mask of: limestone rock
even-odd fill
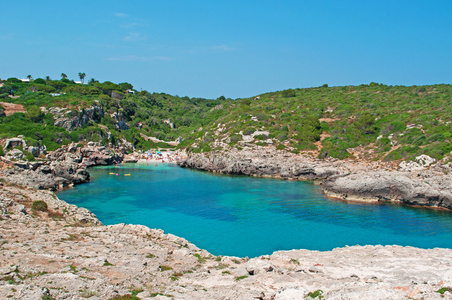
[[[95,106],[88,108],[83,109],[80,111],[76,111],[72,112],[65,109],[54,108],[49,111],[54,114],[55,119],[54,125],[57,126],[62,127],[69,131],[79,128],[91,121],[98,122],[100,121],[104,114],[103,108],[95,105]]]
[[[23,146],[21,147],[26,147],[26,143],[24,139],[20,138],[9,138],[11,139],[6,139],[5,143],[4,148],[5,149],[13,148]]]

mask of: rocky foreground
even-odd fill
[[[221,256],[214,256],[179,237],[142,226],[121,224],[104,227],[91,212],[85,209],[76,207],[58,199],[53,192],[33,189],[2,182],[0,192],[0,299],[135,299],[132,294],[141,299],[304,299],[422,299],[452,299],[452,249],[423,249],[395,246],[359,246],[340,248],[325,252],[302,250],[282,251],[252,259]],[[44,200],[48,207],[41,211],[32,209],[33,201]]]
[[[390,201],[419,206],[441,208],[452,210],[452,162],[439,162],[425,155],[420,156],[413,162],[404,162],[397,164],[378,161],[362,161],[326,159],[322,160],[314,158],[308,155],[298,155],[285,152],[274,151],[268,149],[240,150],[231,150],[227,152],[192,153],[186,160],[179,162],[180,166],[198,169],[217,173],[266,177],[294,180],[314,180],[320,183],[325,194],[330,197],[353,201],[380,202]]]

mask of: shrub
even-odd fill
[[[31,153],[27,151],[23,151],[23,153],[25,157],[26,160],[31,161],[35,161],[35,158],[32,153]]]
[[[163,265],[160,265],[159,267],[160,271],[163,271],[161,272],[165,271],[172,270],[172,267]]]
[[[420,147],[416,146],[403,146],[399,148],[393,151],[392,151],[385,156],[384,161],[398,160],[400,159],[411,160],[422,153],[422,149]]]
[[[287,89],[289,90],[285,90],[281,92],[281,96],[285,98],[295,97],[296,95],[296,91],[292,89]]]
[[[40,211],[44,212],[48,210],[48,208],[47,203],[41,200],[37,200],[39,201],[33,201],[32,206],[32,211]]]
[[[287,134],[278,134],[276,138],[280,141],[282,142],[283,141],[287,140],[288,136],[287,138]]]
[[[452,145],[451,143],[441,142],[436,142],[427,146],[423,149],[423,153],[432,157],[439,160],[452,151]]]
[[[41,110],[37,105],[32,105],[34,106],[29,107],[27,111],[27,116],[31,121],[36,122],[40,122],[44,118],[44,114]]]
[[[230,138],[231,142],[235,142],[240,141],[242,140],[242,136],[239,134],[234,134],[230,136]]]
[[[378,139],[376,143],[377,147],[377,152],[386,152],[390,150],[391,150],[391,142],[389,138],[385,137]]]
[[[250,135],[254,133],[255,131],[255,129],[249,129],[242,134],[244,135]]]

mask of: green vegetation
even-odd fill
[[[241,276],[235,277],[235,281],[238,281],[246,278],[249,276],[243,275],[245,276]]]
[[[238,149],[252,145],[256,147],[272,144],[279,150],[295,153],[310,151],[321,158],[332,157],[341,159],[353,157],[351,149],[364,146],[373,155],[372,159],[394,160],[411,159],[420,154],[426,154],[440,160],[452,151],[452,104],[452,85],[406,86],[391,86],[374,83],[357,86],[329,87],[325,85],[313,88],[293,89],[262,94],[257,97],[233,100],[220,97],[215,100],[174,96],[168,94],[134,90],[132,84],[125,82],[117,84],[109,81],[101,82],[91,79],[88,84],[78,84],[69,80],[62,74],[62,80],[36,79],[27,84],[15,78],[8,78],[0,89],[0,100],[23,105],[26,112],[0,117],[0,138],[14,137],[20,134],[26,137],[27,144],[36,146],[45,145],[48,150],[53,150],[65,144],[90,140],[115,145],[125,139],[137,149],[172,148],[168,143],[151,141],[146,137],[154,137],[163,141],[174,141],[180,137],[184,140],[176,147],[194,152],[206,152],[234,147]],[[73,128],[69,131],[55,125],[56,116],[49,112],[51,108],[65,108],[65,116],[72,118],[83,115],[84,110],[94,106],[102,107],[103,115],[95,114],[83,126]],[[114,115],[120,114],[130,129],[119,129]],[[84,80],[85,73],[79,73],[80,79]],[[10,98],[11,91],[17,98]],[[26,152],[27,159],[33,158]]]
[[[113,263],[112,265],[109,261],[108,263],[108,259],[107,261],[106,259],[103,265],[104,266],[113,266]]]
[[[207,100],[208,99],[172,96],[164,93],[150,93],[146,91],[137,92],[130,83],[124,83],[116,84],[109,81],[102,83],[92,79],[88,84],[77,84],[65,78],[62,73],[62,80],[50,80],[36,79],[27,84],[13,77],[3,82],[4,86],[0,87],[0,101],[24,105],[26,113],[16,113],[10,116],[0,118],[0,138],[14,137],[21,134],[30,139],[37,145],[45,145],[48,150],[53,150],[65,144],[87,140],[115,144],[122,139],[129,141],[138,149],[161,148],[172,148],[167,144],[162,142],[154,143],[143,136],[151,136],[161,140],[174,141],[179,137],[186,138],[193,132],[204,126],[210,124],[221,114],[221,110],[215,109],[218,104],[231,102],[231,99]],[[66,117],[76,117],[85,109],[94,105],[100,106],[104,112],[104,116],[93,116],[94,120],[69,132],[63,128],[54,126],[55,116],[49,113],[45,114],[40,108],[44,107],[48,110],[53,107],[66,108]],[[120,114],[130,127],[126,130],[120,130],[114,127],[116,120],[111,117],[114,113]],[[12,91],[17,98],[8,98]],[[112,132],[108,140],[109,132]]]
[[[444,287],[440,289],[435,292],[442,294],[443,295],[446,293],[444,292],[448,292],[452,293],[452,288],[450,287]]]
[[[178,280],[179,278],[179,277],[183,276],[183,273],[177,272],[179,273],[173,273],[170,277],[171,280],[174,281]]]
[[[127,295],[118,295],[112,298],[109,299],[111,300],[139,300],[140,298],[135,295],[129,294]]]
[[[163,265],[162,265],[160,266],[159,267],[160,271],[163,271],[161,272],[165,271],[172,270],[172,267]]]
[[[193,255],[198,259],[198,262],[202,263],[206,262],[206,259],[201,256],[201,255],[196,253],[196,254]]]
[[[40,211],[44,212],[48,210],[48,208],[47,203],[41,200],[37,200],[39,201],[33,201],[31,209],[33,210],[31,211]]]
[[[420,154],[426,154],[440,160],[452,151],[452,124],[450,120],[452,116],[452,85],[410,86],[390,86],[374,83],[368,85],[337,87],[324,86],[317,88],[294,89],[263,94],[258,97],[233,101],[224,114],[210,126],[204,127],[202,131],[195,133],[182,145],[195,152],[207,151],[205,137],[215,137],[218,141],[229,135],[229,146],[240,147],[245,137],[252,137],[255,146],[267,146],[267,139],[271,139],[276,148],[296,153],[315,150],[320,158],[333,157],[341,159],[352,157],[351,149],[361,146],[373,155],[372,159],[396,160],[403,159],[411,159]],[[255,134],[256,130],[269,132],[266,134]],[[223,130],[218,134],[218,127]]]
[[[320,290],[317,290],[313,292],[309,292],[307,296],[304,297],[307,298],[309,297],[313,299],[317,298],[320,299],[324,299],[323,292],[323,291],[319,289]]]

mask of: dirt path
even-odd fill
[[[4,109],[6,116],[12,115],[13,113],[20,112],[25,112],[23,105],[10,103],[6,102],[0,102],[0,104]]]

